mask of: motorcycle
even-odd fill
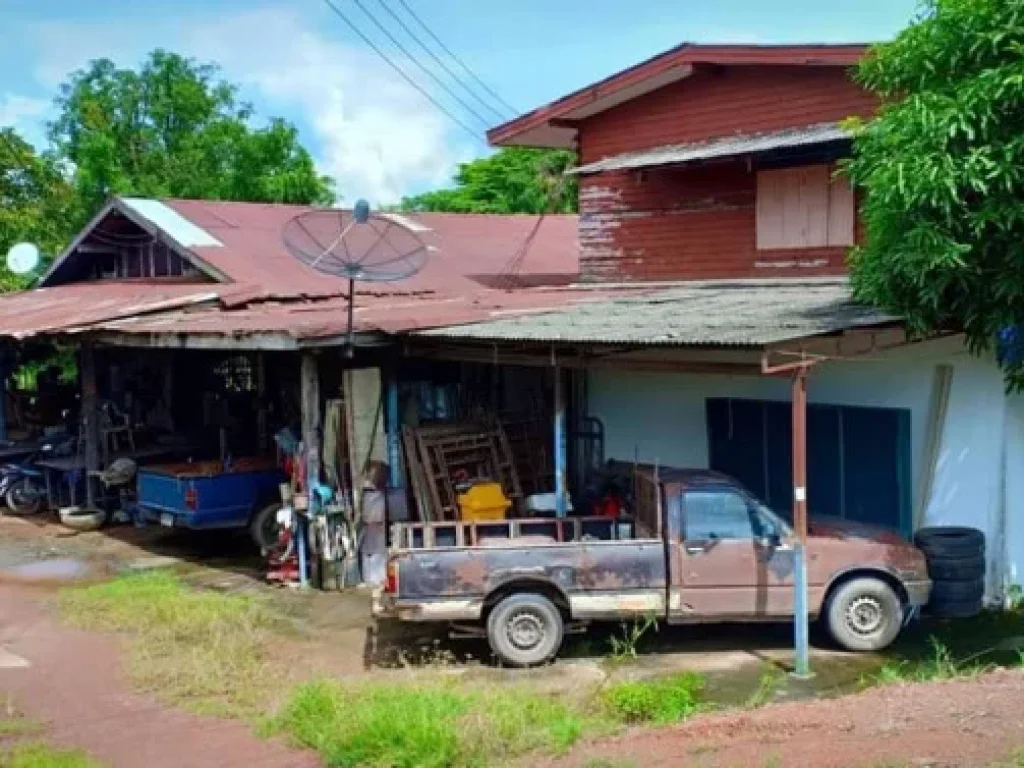
[[[57,434],[44,439],[35,451],[19,463],[8,463],[0,468],[0,497],[12,513],[19,515],[32,515],[42,511],[46,497],[45,482],[42,472],[33,466],[34,462],[43,457],[65,455],[69,454],[73,446],[75,438],[66,434]]]

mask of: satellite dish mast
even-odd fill
[[[35,244],[27,242],[19,242],[12,246],[7,253],[6,264],[9,271],[18,275],[26,275],[35,270],[40,261],[40,253],[38,248]]]
[[[337,209],[316,209],[297,215],[285,225],[283,233],[284,245],[295,258],[322,273],[346,279],[348,283],[347,355],[354,355],[354,325],[355,285],[357,281],[382,283],[399,281],[417,274],[427,262],[428,248],[414,232],[390,218],[372,214],[368,202],[361,199],[356,202],[352,211]]]

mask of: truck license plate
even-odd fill
[[[161,513],[159,521],[162,526],[169,527],[174,527],[174,516],[169,513]]]

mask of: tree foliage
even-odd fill
[[[273,119],[264,127],[254,127],[252,107],[237,100],[236,87],[220,79],[217,67],[156,49],[138,70],[121,69],[104,58],[73,74],[61,88],[57,103],[59,114],[51,126],[50,136],[54,152],[74,168],[73,183],[84,210],[93,212],[113,194],[292,203],[331,203],[334,197],[330,180],[317,174],[310,154],[299,144],[295,127],[282,119]]]
[[[975,351],[989,348],[1003,329],[1024,322],[1024,0],[926,0],[918,19],[891,42],[875,47],[858,69],[861,82],[886,101],[879,115],[860,130],[847,171],[863,189],[862,208],[867,243],[852,254],[851,269],[857,297],[903,316],[916,331],[963,330]],[[1012,382],[1024,382],[1024,365],[1013,359],[1003,361]]]
[[[51,155],[40,155],[11,128],[0,128],[0,258],[16,243],[26,241],[34,243],[45,253],[54,253],[62,247],[67,236],[67,222],[77,218],[72,188],[60,171],[57,161]],[[0,292],[24,287],[29,281],[6,270],[6,265],[0,262]]]
[[[563,150],[545,150],[511,147],[501,149],[488,157],[461,164],[453,180],[454,188],[434,191],[403,199],[401,208],[410,211],[434,211],[464,213],[569,213],[577,210],[577,185],[574,178],[565,175],[565,171],[575,165],[575,153]]]

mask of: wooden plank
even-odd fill
[[[856,213],[855,196],[851,186],[846,178],[833,176],[829,183],[828,222],[827,245],[832,246],[852,246],[855,242],[855,229]]]

